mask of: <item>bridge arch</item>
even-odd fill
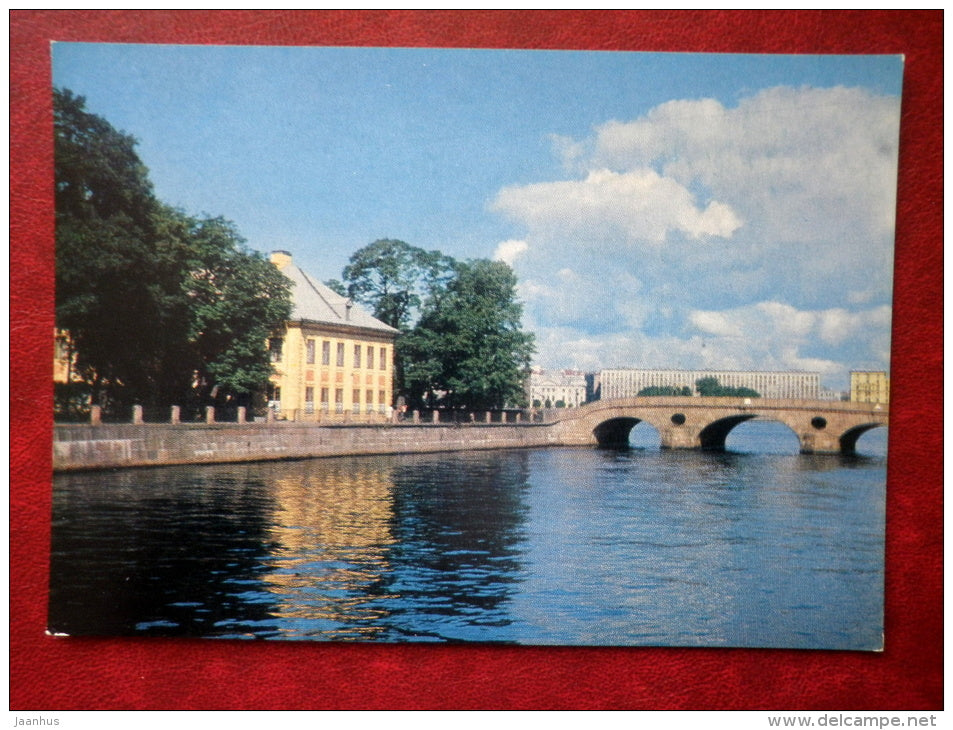
[[[884,424],[876,423],[868,423],[855,426],[846,430],[839,438],[842,453],[853,454],[856,450],[856,445],[859,438],[865,433],[877,427],[884,427]]]
[[[628,445],[630,433],[635,426],[642,421],[638,418],[622,416],[611,418],[600,423],[592,430],[599,448],[623,448]]]
[[[712,422],[700,431],[698,436],[701,448],[704,450],[724,450],[726,439],[730,431],[741,423],[751,420],[755,418],[755,414],[746,414],[735,415],[722,418]]]
[[[638,440],[640,448],[656,448],[660,445],[661,434],[657,426],[648,420],[625,416],[620,416],[607,419],[598,424],[593,430],[593,435],[599,448],[624,449],[633,446],[633,439]],[[654,442],[653,446],[648,444]]]
[[[740,453],[763,453],[784,454],[799,453],[801,448],[801,439],[797,431],[788,423],[781,419],[770,416],[760,416],[745,421],[727,435],[725,441],[725,450]],[[750,423],[750,427],[745,426]]]

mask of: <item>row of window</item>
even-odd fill
[[[305,408],[310,412],[314,412],[314,387],[305,387]],[[336,411],[341,412],[344,405],[344,388],[338,388],[334,390]],[[329,400],[330,388],[320,388],[322,410],[328,411],[331,405]],[[280,407],[282,394],[280,387],[275,387],[272,394],[270,406]],[[361,389],[353,389],[352,394],[352,406],[356,411],[361,407]],[[364,393],[365,397],[364,402],[370,412],[375,405],[373,390],[367,389]],[[376,405],[382,408],[387,406],[387,393],[384,389],[377,391],[378,397]]]
[[[365,346],[356,343],[353,347],[353,368],[365,367],[362,363],[362,355],[365,350]],[[306,342],[306,364],[315,364],[316,340],[309,338]],[[335,366],[344,368],[346,348],[345,344],[338,342],[336,346],[336,353]],[[322,342],[322,365],[331,365],[331,342],[326,340]],[[366,369],[375,369],[375,346],[366,345]],[[378,367],[381,371],[387,369],[387,351],[385,347],[379,348]]]
[[[375,361],[379,370],[383,371],[387,370],[387,349],[383,347],[377,348],[371,345],[354,344],[353,349],[353,368],[360,368],[375,369]],[[281,362],[283,354],[283,338],[271,338],[269,345],[269,350],[272,362]],[[316,364],[316,357],[317,339],[306,339],[306,364]],[[336,344],[335,363],[336,367],[345,367],[346,349],[345,343],[340,342]],[[321,365],[331,366],[331,341],[325,340],[322,342]]]
[[[377,391],[378,397],[375,405],[373,390],[367,389],[364,393],[364,405],[368,413],[374,412],[376,404],[377,410],[383,410],[386,406],[387,393],[383,390]],[[315,404],[314,395],[316,390],[312,387],[305,387],[305,412],[310,413],[315,413]],[[331,412],[330,388],[320,388],[320,406],[322,412]],[[334,392],[334,412],[341,413],[344,409],[344,389],[338,387]],[[361,397],[362,393],[360,389],[354,389],[352,393],[351,408],[353,412],[359,413],[361,409]]]

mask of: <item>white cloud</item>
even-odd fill
[[[851,338],[879,331],[889,330],[891,322],[891,308],[887,306],[881,306],[870,310],[850,311],[839,308],[829,310],[819,313],[818,328],[818,335],[824,343],[832,345],[840,345]]]
[[[502,242],[498,244],[493,256],[494,260],[504,262],[511,266],[517,258],[528,250],[528,246],[527,241],[511,239]]]
[[[608,367],[628,367],[634,362],[644,362],[647,367],[692,367],[697,363],[694,356],[699,343],[694,340],[683,340],[673,336],[649,337],[635,329],[627,332],[593,335],[581,329],[570,327],[549,327],[537,329],[537,346],[540,352],[537,362],[540,366],[547,369],[572,368],[593,371]]]
[[[817,314],[812,312],[800,311],[788,304],[770,301],[756,304],[751,311],[752,316],[745,317],[750,325],[763,324],[767,331],[773,333],[777,336],[792,339],[800,339],[809,335],[817,322]],[[745,314],[747,310],[739,310],[741,314]]]
[[[527,316],[538,329],[540,358],[598,361],[599,365],[810,368],[832,375],[854,367],[888,367],[899,100],[856,88],[778,88],[759,91],[730,108],[715,100],[672,100],[631,121],[609,121],[584,140],[553,136],[553,146],[568,171],[565,178],[502,188],[490,206],[522,228],[519,244],[504,248],[521,280]]]
[[[572,180],[505,188],[497,196],[492,208],[535,229],[543,229],[564,235],[568,232],[585,235],[589,231],[612,230],[625,240],[661,243],[673,232],[683,233],[696,240],[712,236],[729,237],[742,223],[729,206],[714,201],[703,208],[697,205],[690,191],[673,179],[663,177],[650,169],[643,168],[621,173],[603,169],[590,172],[584,180]]]
[[[887,306],[853,312],[840,308],[810,311],[799,310],[787,304],[769,301],[723,311],[691,311],[688,316],[689,322],[704,336],[714,336],[706,343],[709,348],[708,357],[712,366],[728,367],[727,362],[741,363],[744,369],[794,369],[818,371],[825,375],[836,375],[844,379],[849,369],[883,361],[889,351],[891,312]],[[828,353],[826,358],[812,353],[818,350]]]
[[[839,235],[842,248],[861,255],[872,244],[882,247],[892,236],[895,214],[899,100],[855,88],[824,89],[778,87],[761,91],[730,109],[713,100],[669,102],[658,107],[644,117],[629,123],[611,122],[598,128],[591,165],[623,172],[648,165],[686,187],[694,183],[704,187],[714,197],[739,211],[745,219],[757,220],[771,243],[793,242],[820,248]]]
[[[715,312],[694,311],[689,314],[689,321],[697,328],[706,334],[727,337],[738,337],[742,336],[742,332],[736,323],[730,322],[723,313]]]

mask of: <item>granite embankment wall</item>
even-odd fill
[[[266,424],[120,424],[111,425],[59,424],[54,426],[53,465],[54,471],[273,460],[339,456],[535,447],[557,445],[555,429],[544,424],[463,424],[459,425],[407,424],[324,426],[281,422]]]

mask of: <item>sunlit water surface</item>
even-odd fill
[[[886,430],[880,428],[862,437],[855,457],[800,455],[796,437],[780,424],[749,422],[731,433],[726,453],[661,451],[654,430],[634,429],[631,450],[549,449],[339,459],[56,475],[55,479],[49,630],[72,635],[144,635],[327,640],[508,642],[527,644],[724,646],[879,649],[882,645]]]

